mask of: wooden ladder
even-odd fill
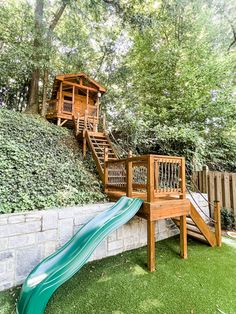
[[[217,245],[217,246],[221,246],[221,235],[220,228],[221,230],[220,215],[220,210],[219,205],[215,206],[215,212],[214,218],[215,230],[209,226],[201,216],[191,202],[190,205],[190,212],[188,217],[187,218],[187,234],[191,237],[203,242],[207,243],[213,247]],[[180,217],[175,217],[177,218],[173,218],[173,220],[178,227],[180,227]]]

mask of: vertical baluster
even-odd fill
[[[109,178],[108,177],[108,167],[107,163],[108,159],[108,148],[105,148],[104,151],[104,191],[107,192],[107,187]]]
[[[171,167],[171,191],[173,192],[174,191],[173,186],[173,163],[172,161],[170,165]]]

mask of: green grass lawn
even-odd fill
[[[161,313],[180,314],[184,313],[199,314],[215,313],[236,314],[236,241],[225,238],[222,248],[214,248],[189,240],[188,245],[188,260],[182,260],[178,257],[179,245],[178,236],[157,243],[157,264],[155,273],[148,273],[145,265],[146,261],[146,249],[142,248],[87,264],[82,270],[60,288],[49,302],[46,313],[53,314],[99,313],[104,314]],[[0,294],[0,314],[6,314],[14,313],[14,305],[19,289],[15,289]]]

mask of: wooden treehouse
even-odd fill
[[[104,117],[102,123],[99,123],[99,99],[106,89],[83,73],[75,75],[65,75],[57,76],[54,83],[51,100],[50,99],[47,115],[47,119],[61,126],[74,127],[76,138],[82,143],[84,157],[86,157],[86,150],[87,146],[90,148],[100,176],[103,182],[105,192],[111,200],[116,200],[124,195],[131,197],[138,197],[144,201],[142,207],[138,213],[139,216],[147,220],[147,233],[148,267],[150,271],[155,271],[155,222],[160,219],[171,218],[180,229],[180,256],[187,259],[187,235],[201,241],[206,242],[212,246],[221,246],[220,210],[218,201],[215,204],[214,219],[214,227],[210,227],[205,221],[193,205],[186,197],[185,159],[181,157],[152,155],[132,156],[131,151],[126,158],[120,159],[108,135],[106,128],[106,123]]]
[[[97,127],[99,116],[99,100],[102,95],[106,90],[103,86],[99,84],[94,80],[90,79],[85,73],[81,73],[77,74],[72,74],[60,75],[56,76],[53,85],[51,98],[48,102],[48,107],[46,117],[48,120],[56,123],[60,126],[64,125],[71,126],[71,121],[79,117],[80,121],[85,121],[85,118],[91,125],[92,123],[95,130]]]

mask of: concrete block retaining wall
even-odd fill
[[[22,283],[31,270],[44,258],[52,253],[63,244],[80,228],[89,220],[101,212],[107,209],[112,203],[96,204],[32,212],[0,215],[0,291],[10,288]],[[146,245],[147,241],[146,221],[135,216],[131,221],[121,227],[111,234],[99,246],[95,251],[90,260],[100,259],[109,256],[115,255],[124,251],[140,247]],[[156,237],[157,241],[174,235],[180,233],[171,220],[159,220],[156,226]]]

